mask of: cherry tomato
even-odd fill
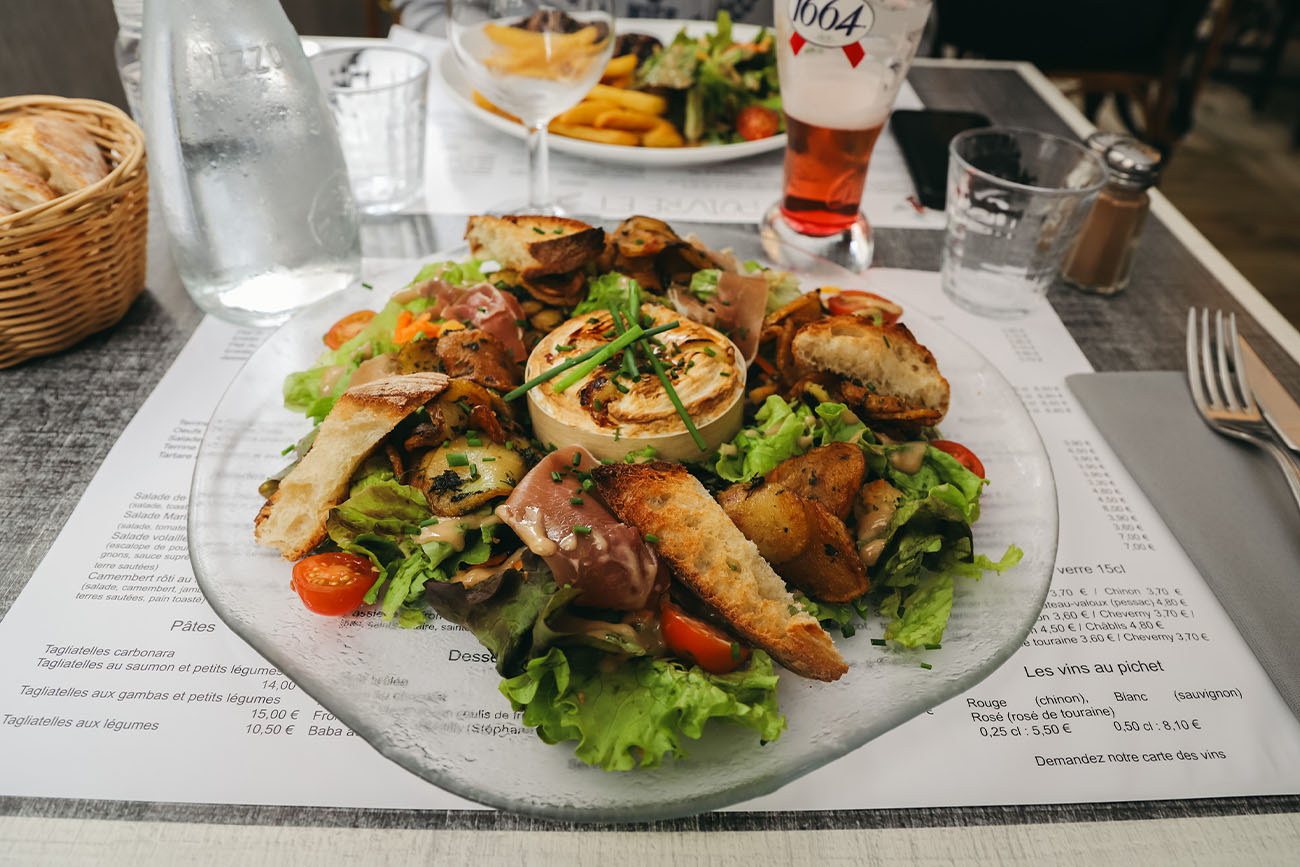
[[[335,616],[349,614],[360,606],[365,595],[378,577],[378,571],[367,558],[349,553],[333,552],[307,557],[294,565],[292,573],[292,585],[308,609],[319,614]]]
[[[981,479],[985,479],[985,468],[977,456],[968,448],[954,441],[942,440],[929,441],[929,445],[952,456],[964,467],[969,470]]]
[[[751,654],[750,649],[733,641],[729,635],[708,623],[686,614],[682,609],[665,598],[661,604],[660,619],[661,632],[668,648],[681,658],[697,663],[702,669],[715,674],[724,674],[733,670],[748,660]]]
[[[324,343],[331,349],[337,349],[345,342],[358,334],[376,315],[374,311],[362,310],[351,313],[337,321],[328,331],[323,338]]]
[[[741,137],[748,141],[752,141],[773,136],[779,131],[780,119],[777,113],[765,107],[757,105],[751,105],[741,110],[736,119],[736,130]]]
[[[873,293],[856,290],[843,290],[832,294],[826,293],[826,305],[831,315],[846,315],[859,314],[868,315],[879,312],[884,325],[891,325],[898,321],[903,311],[900,305]]]

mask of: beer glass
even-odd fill
[[[859,208],[871,156],[914,55],[932,5],[931,0],[776,0],[776,23],[778,68],[787,132],[782,199],[765,214],[760,232],[775,257],[784,244],[799,247],[857,272],[867,269],[874,249],[869,225]]]

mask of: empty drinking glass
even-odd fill
[[[1106,178],[1106,167],[1098,155],[1079,143],[1036,131],[1004,128],[987,128],[960,133],[950,143],[947,207],[947,229],[942,257],[942,288],[958,305],[984,315],[1006,317],[1023,316],[1039,304]]]
[[[310,59],[321,89],[330,104],[338,131],[357,207],[368,214],[394,213],[420,197],[423,187],[426,111],[429,65],[425,57],[399,47],[375,46],[322,51]]]

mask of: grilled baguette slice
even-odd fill
[[[258,543],[277,548],[286,559],[298,560],[326,539],[326,521],[330,510],[346,498],[352,473],[406,416],[442,393],[451,381],[444,374],[424,372],[383,378],[347,389],[320,426],[316,439],[304,457],[281,482],[275,493],[268,499],[255,519],[255,535]]]
[[[515,271],[524,281],[533,281],[541,277],[566,274],[580,268],[604,250],[604,231],[577,220],[550,216],[516,215],[499,217],[482,215],[469,217],[465,236],[473,257],[497,261],[503,268]]]
[[[814,617],[799,608],[782,580],[703,487],[682,465],[660,461],[639,464],[615,464],[593,467],[592,475],[600,496],[620,520],[659,538],[654,548],[668,562],[677,578],[724,618],[741,637],[763,649],[790,671],[802,676],[825,681],[836,680],[848,670],[828,634]]]
[[[822,318],[801,327],[793,339],[792,350],[800,369],[827,371],[852,380],[864,389],[857,404],[872,418],[903,421],[927,425],[938,424],[947,412],[950,394],[949,384],[939,371],[933,355],[901,324],[876,326],[861,316],[846,315]]]

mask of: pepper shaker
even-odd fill
[[[1069,285],[1086,292],[1109,295],[1123,291],[1128,284],[1133,257],[1149,208],[1149,189],[1158,179],[1161,160],[1160,151],[1133,138],[1119,134],[1098,132],[1088,138],[1088,146],[1101,153],[1109,171],[1109,179],[1101,191],[1062,267],[1062,276]]]

